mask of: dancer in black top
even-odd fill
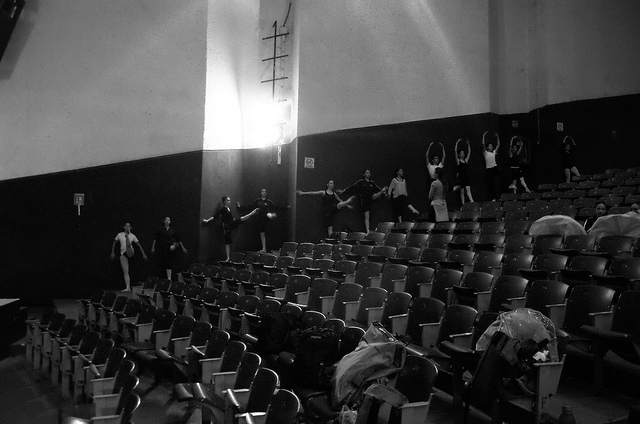
[[[329,179],[326,190],[312,191],[306,191],[297,190],[298,195],[322,195],[322,216],[323,224],[326,226],[329,237],[333,232],[333,227],[338,211],[346,207],[346,208],[353,209],[352,203],[354,202],[356,196],[351,196],[343,202],[334,190],[334,181]]]
[[[156,247],[158,247],[157,251],[161,266],[165,269],[166,278],[171,280],[172,276],[172,272],[173,262],[176,250],[177,250],[179,246],[184,254],[188,253],[181,240],[179,235],[171,225],[171,221],[170,217],[165,217],[161,228],[156,233],[152,244],[151,251],[152,255],[156,253]]]
[[[470,159],[470,154],[471,152],[469,140],[466,140],[467,148],[466,153],[464,149],[458,150],[458,146],[462,139],[458,139],[455,145],[457,169],[457,182],[454,191],[460,190],[461,203],[465,204],[465,192],[470,202],[474,202],[471,192],[469,175],[468,170],[468,162]]]
[[[359,197],[360,205],[364,215],[365,230],[368,232],[370,227],[370,209],[373,202],[386,195],[387,191],[387,187],[386,186],[381,189],[376,183],[371,180],[371,171],[367,169],[363,173],[362,178],[341,192],[348,196],[354,195]]]
[[[576,176],[580,176],[580,173],[577,168],[575,164],[574,152],[576,147],[575,140],[570,136],[565,136],[563,140],[562,162],[565,175],[565,180],[567,183],[571,181],[571,174]]]
[[[260,211],[257,208],[251,211],[250,213],[239,218],[234,218],[233,214],[230,209],[231,200],[229,196],[223,196],[221,204],[216,212],[209,218],[203,219],[202,222],[206,224],[220,216],[222,219],[222,225],[225,242],[225,246],[226,260],[229,260],[232,240],[232,231],[236,228],[243,222],[255,215]],[[236,207],[239,207],[239,203],[236,203]]]
[[[520,155],[524,144],[522,138],[518,136],[513,136],[510,142],[510,148],[509,152],[510,158],[510,174],[512,182],[508,188],[515,193],[517,192],[517,182],[519,181],[526,192],[531,193],[527,185],[522,172],[520,164]]]
[[[262,249],[259,252],[266,252],[266,231],[268,222],[276,217],[275,208],[276,210],[276,204],[271,200],[267,198],[267,191],[264,187],[261,191],[260,196],[251,203],[251,208],[258,209],[258,213],[256,214],[257,228],[260,235]]]

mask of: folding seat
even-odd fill
[[[610,194],[611,196],[622,197],[626,197],[626,196],[634,194],[635,190],[635,186],[636,185],[632,184],[631,185],[627,185],[620,187],[616,187],[612,189]]]
[[[512,201],[516,201],[519,199],[519,195],[516,193],[502,193],[500,197],[500,201],[503,202]]]
[[[634,238],[629,236],[615,236],[603,236],[598,239],[595,252],[584,252],[581,254],[590,254],[605,257],[611,259],[618,257],[629,257],[632,253]]]
[[[620,295],[612,312],[607,312],[594,315],[594,323],[585,325],[581,328],[588,338],[592,341],[593,355],[594,381],[596,388],[600,390],[604,388],[605,362],[605,356],[609,350],[625,361],[640,365],[640,316],[637,312],[640,307],[640,291],[633,291],[623,291]]]
[[[52,360],[54,356],[54,341],[59,340],[65,340],[70,336],[76,325],[76,320],[71,318],[66,318],[62,323],[59,329],[54,331],[50,326],[47,331],[43,333],[43,337],[41,355],[41,369],[46,372],[50,371]]]
[[[224,329],[228,318],[228,308],[235,306],[240,295],[236,292],[230,291],[221,291],[214,304],[204,303],[203,305],[206,311],[205,322],[211,323],[214,328],[220,329]]]
[[[524,202],[523,202],[519,200],[506,200],[508,201],[504,201],[501,208],[503,212],[508,212],[518,210],[522,210],[524,207]]]
[[[473,250],[477,252],[484,251],[503,252],[505,243],[506,237],[503,233],[496,233],[492,234],[488,233],[486,234],[482,234],[478,240],[473,246]]]
[[[87,356],[92,355],[100,338],[100,333],[96,331],[88,331],[84,333],[80,342],[77,346],[67,345],[61,349],[60,374],[61,374],[61,393],[64,398],[69,398],[71,395],[71,389],[73,382],[73,378],[75,370],[74,367],[76,364],[75,358],[79,355]]]
[[[260,332],[263,316],[270,314],[275,314],[280,310],[281,302],[275,299],[263,298],[256,309],[255,313],[249,313],[245,312],[242,318],[243,321],[240,339],[248,345],[255,346],[258,340],[258,336]]]
[[[252,264],[252,270],[255,271],[259,270],[263,270],[267,267],[273,267],[278,257],[274,254],[270,253],[260,253],[258,257],[257,261]]]
[[[594,207],[595,205],[596,199],[592,197],[584,197],[582,198],[578,198],[573,200],[572,205],[574,208],[578,209],[586,207]]]
[[[231,291],[240,292],[240,288],[243,283],[248,283],[251,278],[253,274],[252,270],[248,268],[240,268],[242,269],[237,269],[233,277],[234,278],[226,279],[223,282],[221,292],[227,291]]]
[[[502,308],[510,310],[520,308],[527,308],[539,311],[544,315],[548,317],[549,311],[548,305],[556,305],[563,304],[569,291],[569,285],[556,280],[535,280],[530,286],[526,293],[516,295],[506,299],[507,303],[502,303]]]
[[[103,306],[98,323],[98,331],[105,335],[109,335],[111,331],[110,330],[110,325],[112,321],[117,321],[117,316],[123,313],[125,309],[130,298],[125,295],[120,295],[122,296],[117,296],[111,307]]]
[[[313,262],[313,258],[304,256],[302,257],[296,257],[292,265],[287,266],[286,270],[287,274],[291,275],[302,274],[305,272],[306,268],[310,267]]]
[[[475,234],[480,232],[481,223],[474,221],[469,221],[467,222],[459,222],[453,232],[454,235],[461,234]]]
[[[625,205],[630,205],[634,203],[640,203],[640,194],[630,194],[625,197],[623,203]]]
[[[536,236],[533,245],[533,247],[531,252],[534,256],[542,254],[550,253],[550,249],[558,249],[562,247],[563,243],[563,236],[559,235],[552,234]]]
[[[592,198],[598,199],[607,196],[609,196],[611,191],[610,188],[602,187],[598,188],[594,188],[587,191],[587,197]]]
[[[187,299],[186,303],[190,304],[190,308],[192,312],[191,315],[195,318],[200,321],[205,321],[209,318],[206,309],[205,304],[214,304],[219,296],[219,290],[213,287],[203,287],[200,292],[197,298],[193,299]]]
[[[86,324],[89,317],[90,312],[91,314],[91,319],[95,321],[95,310],[92,305],[101,303],[102,298],[106,292],[104,289],[98,289],[94,290],[89,298],[82,298],[78,300],[79,304],[78,319],[80,323]],[[44,316],[39,320],[42,320],[42,318],[46,318],[46,323],[50,319],[53,309],[49,309],[48,316]],[[28,330],[29,332],[29,325]]]
[[[475,257],[471,271],[476,272],[483,272],[490,273],[496,275],[501,268],[502,261],[504,254],[487,250],[477,252]]]
[[[237,269],[244,269],[248,268],[250,269],[254,266],[252,265],[257,262],[260,256],[260,253],[256,252],[244,252],[244,256],[241,262],[242,263],[233,262],[233,266]]]
[[[624,181],[624,185],[627,186],[633,186],[635,187],[640,186],[640,177],[634,176],[636,177],[632,177],[628,178]]]
[[[478,292],[490,292],[494,281],[496,277],[489,273],[479,272],[470,272],[463,276],[461,284],[452,286],[452,296],[450,296],[450,304],[460,304],[473,307],[480,313],[484,312],[488,307],[488,302],[481,304],[478,297]],[[480,308],[482,306],[482,311]]]
[[[96,330],[100,328],[100,322],[104,319],[103,315],[108,313],[108,311],[112,309],[118,295],[114,292],[106,292],[100,301],[100,302],[91,303],[89,306],[89,313],[87,319],[87,324],[91,329]]]
[[[333,296],[339,284],[334,280],[326,278],[317,278],[312,281],[308,291],[299,293],[298,292],[296,304],[307,310],[320,311],[322,310],[322,298],[328,296]]]
[[[432,233],[429,238],[426,247],[427,248],[447,249],[449,244],[453,241],[453,234],[444,234]]]
[[[327,278],[327,274],[328,270],[333,268],[334,264],[334,260],[326,258],[328,259],[314,259],[310,267],[308,267],[304,272],[313,279],[323,277]]]
[[[52,341],[50,365],[52,385],[57,387],[60,383],[60,377],[63,351],[69,346],[76,349],[81,342],[84,335],[88,330],[87,326],[82,324],[77,324],[66,337],[62,337],[62,333],[59,337],[54,337]]]
[[[141,292],[136,294],[140,300],[147,304],[156,305],[156,303],[161,306],[162,300],[161,293],[169,291],[171,284],[171,280],[165,279],[158,279],[155,285],[151,291],[145,289]]]
[[[118,417],[115,422],[122,422],[122,416],[125,405],[131,395],[136,396],[133,392],[139,383],[139,378],[131,373],[125,373],[120,371],[116,374],[112,393],[100,394],[95,393],[93,397],[94,409],[95,407],[94,417],[103,417],[114,416]]]
[[[201,350],[205,350],[211,335],[212,327],[210,323],[199,321],[195,321],[190,335],[182,337],[173,338],[166,350],[161,349],[156,351],[157,358],[163,362],[162,369],[173,369],[173,377],[172,381],[183,381],[188,375],[188,355],[193,346]]]
[[[388,258],[394,257],[396,254],[397,248],[392,246],[374,246],[372,253],[367,256],[367,261],[372,262],[378,262],[383,264],[387,262]]]
[[[432,283],[428,284],[424,284],[420,286],[420,290],[419,297],[432,297],[441,300],[446,304],[450,304],[451,286],[458,285],[462,282],[463,275],[462,271],[450,269],[439,269],[435,274]]]
[[[173,293],[172,300],[175,306],[175,312],[179,315],[193,316],[192,303],[192,299],[197,299],[199,296],[202,289],[201,286],[196,283],[190,283],[185,286],[185,288],[181,294],[177,293]]]
[[[359,241],[359,244],[369,245],[374,246],[378,245],[382,245],[386,233],[382,232],[374,231],[369,231],[362,240]]]
[[[159,280],[159,278],[155,276],[150,276],[144,281],[140,284],[132,285],[132,293],[136,296],[141,293],[151,294],[154,292],[156,284]]]
[[[332,244],[324,243],[319,243],[314,246],[311,257],[314,259],[330,259],[332,251],[334,246]]]
[[[587,192],[586,190],[576,189],[566,191],[563,195],[563,199],[568,199],[573,200],[578,198],[582,198],[586,197]]]
[[[612,288],[618,291],[633,290],[640,290],[640,258],[634,257],[628,257],[624,258],[614,258],[607,271],[604,275],[594,275],[593,277],[599,285]]]
[[[609,207],[608,213],[612,215],[619,214],[624,214],[630,212],[630,210],[631,210],[629,206],[614,206],[610,208]]]
[[[439,265],[440,261],[445,260],[447,255],[447,250],[442,248],[425,248],[420,255],[420,258],[416,261],[409,261],[409,266],[427,266],[434,269]]]
[[[260,302],[260,298],[255,295],[240,295],[235,305],[227,308],[228,316],[224,329],[228,331],[233,338],[237,339],[241,338],[243,317],[245,313],[255,313]]]
[[[550,254],[542,254],[535,256],[531,267],[518,270],[522,276],[530,281],[534,281],[540,279],[556,279],[560,273],[561,270],[565,268],[568,261],[568,257],[563,255],[558,255],[548,253]]]
[[[363,287],[358,284],[352,283],[343,283],[339,285],[337,290],[333,296],[324,296],[321,298],[322,304],[322,309],[321,311],[325,316],[345,320],[345,315],[346,311],[345,304],[348,302],[358,301],[363,291]]]
[[[347,232],[341,231],[333,231],[329,236],[329,237],[323,239],[322,242],[325,243],[333,244],[333,245],[337,244],[341,244],[347,236]]]
[[[388,294],[387,290],[377,287],[366,287],[363,292],[361,298],[357,301],[353,301],[345,302],[345,321],[349,326],[354,325],[362,326],[366,327],[375,321],[380,322],[382,315],[384,303]]]
[[[179,281],[184,282],[190,282],[194,275],[202,275],[205,265],[202,263],[192,263],[186,270],[178,273],[178,277]]]
[[[92,399],[94,394],[94,390],[98,390],[99,394],[103,394],[112,392],[116,375],[121,368],[126,356],[124,349],[114,347],[110,352],[104,364],[90,364],[85,375],[85,395],[87,399]],[[128,361],[123,372],[128,373],[132,372],[135,366],[132,361]]]
[[[382,244],[385,246],[390,246],[396,248],[398,248],[405,245],[407,236],[406,233],[395,232],[391,232],[386,234]]]
[[[583,180],[578,182],[577,189],[585,190],[589,190],[595,188],[599,188],[600,186],[600,181],[590,180],[586,179],[588,180]]]
[[[295,259],[293,256],[285,255],[281,255],[277,257],[277,258],[273,265],[274,266],[264,266],[265,270],[271,273],[275,272],[280,273],[284,272],[288,267],[293,265]]]
[[[604,202],[609,207],[615,207],[621,205],[624,199],[622,196],[617,196],[609,195],[601,198],[598,200]]]
[[[396,222],[391,230],[391,232],[407,234],[412,231],[412,230],[416,224],[416,223],[409,221],[405,221],[401,222]]]
[[[595,181],[603,181],[609,178],[609,175],[606,173],[596,173],[598,174],[593,174],[591,179]]]
[[[446,260],[439,261],[440,268],[456,269],[462,271],[465,273],[470,271],[473,265],[474,260],[476,253],[469,250],[450,250],[447,255]]]
[[[225,399],[226,409],[225,416],[235,417],[236,420],[245,414],[266,413],[269,407],[272,398],[279,384],[279,379],[277,374],[273,371],[267,368],[260,368],[257,372],[248,390],[234,390],[230,389],[225,392]],[[218,410],[210,410],[208,410],[217,415]],[[203,403],[203,412],[208,408]]]
[[[495,279],[492,289],[488,295],[485,293],[478,294],[478,303],[482,304],[483,311],[493,312],[497,313],[506,309],[505,305],[515,298],[523,298],[526,290],[529,284],[528,280],[522,277],[516,276],[501,275]],[[488,306],[483,306],[488,304]]]
[[[595,215],[595,208],[593,207],[585,207],[578,209],[576,214],[575,219],[580,222],[584,222],[587,219]]]
[[[591,314],[607,312],[611,310],[615,295],[615,291],[609,288],[595,285],[577,285],[571,291],[565,304],[548,305],[549,314],[548,316],[553,322],[557,330],[560,329],[568,334],[568,340],[570,344],[574,344],[580,350],[589,350],[589,345],[585,340],[587,333],[581,328],[585,325],[591,325]]]
[[[595,282],[594,279],[597,276],[604,276],[608,263],[608,259],[603,257],[578,255],[571,258],[571,260],[566,268],[560,270],[561,280],[570,286],[581,284],[591,284]]]
[[[396,253],[394,257],[387,258],[387,262],[397,264],[408,265],[410,261],[418,259],[420,254],[420,247],[401,247],[396,250]]]
[[[394,334],[401,336],[402,341],[412,343],[422,347],[422,325],[428,323],[438,323],[442,318],[445,308],[445,304],[440,300],[428,297],[417,297],[412,299],[407,312],[402,314],[397,314],[390,317],[392,327],[390,331]]]
[[[395,222],[385,221],[384,222],[380,222],[376,225],[375,230],[375,232],[384,233],[389,233],[395,225]]]
[[[500,221],[504,218],[504,212],[500,209],[487,209],[483,208],[480,213],[480,215],[476,221],[483,223],[487,222]]]
[[[294,392],[284,389],[278,389],[272,398],[267,412],[263,413],[257,412],[251,413],[251,419],[249,420],[247,415],[240,416],[238,422],[240,424],[259,422],[265,424],[295,424],[301,406],[300,401]]]
[[[245,266],[244,262],[243,261],[246,253],[242,252],[234,251],[229,254],[229,257],[227,261],[221,262],[222,265],[228,267],[230,266],[236,268],[244,268]]]
[[[306,275],[298,274],[289,276],[287,284],[283,293],[281,295],[277,289],[273,298],[274,298],[282,302],[283,304],[288,303],[297,303],[297,297],[299,293],[308,292],[311,282],[311,278]]]
[[[547,183],[543,184],[539,184],[537,188],[537,191],[540,192],[551,191],[556,190],[558,185],[556,184],[550,183]]]
[[[410,266],[407,270],[404,280],[398,280],[394,282],[394,291],[403,291],[408,293],[415,297],[419,297],[422,285],[431,284],[435,273],[435,269],[425,266]],[[423,289],[426,290],[430,290],[430,287]]]
[[[201,371],[201,382],[205,384],[213,384],[213,373],[236,371],[242,358],[246,351],[246,346],[243,342],[232,340],[224,342],[222,337],[215,335],[223,340],[209,351],[209,343],[205,352],[203,352],[198,349],[191,349],[189,355],[189,364],[193,361],[198,361]]]
[[[459,223],[470,222],[474,222],[478,220],[481,214],[481,213],[480,209],[476,210],[462,210],[458,216],[454,219],[454,222]]]
[[[344,282],[349,275],[351,280],[355,277],[355,271],[357,267],[358,263],[356,261],[348,260],[342,260],[334,262],[332,269],[327,270],[327,274],[329,278],[333,279],[339,282]]]
[[[295,257],[295,253],[297,249],[299,243],[291,241],[287,241],[289,242],[284,242],[279,251],[279,256],[288,256]]]
[[[411,232],[407,237],[405,245],[407,247],[416,247],[420,249],[426,246],[427,242],[428,242],[429,234],[425,233],[419,233]]]
[[[370,245],[360,244],[356,244],[358,245],[354,245],[350,252],[344,254],[345,260],[349,260],[359,262],[363,262],[368,255],[372,254],[374,247]]]
[[[85,399],[88,391],[88,387],[93,376],[93,374],[90,370],[91,367],[100,367],[105,365],[114,347],[114,340],[102,338],[97,341],[94,351],[88,354],[79,353],[74,357],[73,373],[72,377],[73,381],[73,393],[77,402]],[[63,383],[68,385],[68,382]]]
[[[346,259],[344,257],[346,253],[350,253],[353,247],[352,245],[346,244],[337,244],[335,245],[334,245],[332,250],[331,259],[335,262]]]
[[[531,268],[533,260],[533,255],[525,253],[509,253],[504,255],[501,268],[498,270],[496,275],[520,275],[520,270],[525,269]]]
[[[120,335],[123,341],[130,341],[134,339],[136,334],[136,329],[140,326],[148,324],[152,322],[156,313],[157,308],[153,305],[149,304],[141,304],[139,309],[136,315],[126,316],[118,318],[118,326],[121,332]]]
[[[152,322],[142,324],[138,323],[136,324],[134,332],[134,340],[130,342],[124,343],[120,346],[126,351],[128,355],[135,355],[136,352],[143,350],[156,350],[156,338],[160,331],[169,330],[171,327],[175,318],[175,313],[171,311],[163,309],[156,309]]]
[[[519,221],[515,221],[505,222],[505,235],[508,237],[515,234],[526,234],[528,230],[531,225],[531,222],[526,220],[521,220]]]
[[[431,231],[432,236],[433,235],[438,234],[452,234],[456,228],[457,227],[457,223],[456,222],[448,221],[444,221],[442,222],[437,222]]]
[[[549,200],[558,199],[562,196],[562,192],[558,191],[544,191],[546,192],[542,192],[541,199]]]
[[[478,242],[480,237],[479,233],[463,233],[461,234],[454,234],[452,241],[448,245],[448,250],[469,250]]]
[[[531,253],[533,245],[533,237],[529,235],[521,234],[513,234],[507,236],[504,247],[504,254],[517,253]]]
[[[360,285],[365,288],[371,286],[371,279],[374,277],[379,277],[382,272],[383,264],[375,262],[360,262],[357,267],[355,273],[353,277],[353,281],[349,281]],[[348,281],[351,279],[348,278],[344,281]]]
[[[276,296],[276,291],[278,297],[284,296],[283,295],[290,275],[283,273],[270,273],[268,282],[265,284],[261,284],[257,287],[256,291],[256,295],[261,298],[265,298],[267,296]]]
[[[370,287],[381,287],[390,292],[399,291],[395,289],[397,283],[400,287],[404,287],[406,275],[408,269],[407,265],[389,263],[383,266],[382,272],[379,277],[372,277]]]
[[[482,222],[480,228],[480,234],[483,235],[504,234],[505,230],[505,221],[488,221],[486,222]]]
[[[364,240],[366,236],[366,232],[349,232],[346,237],[344,241],[345,244],[357,245],[360,241]]]
[[[413,228],[411,232],[414,233],[426,234],[430,233],[433,228],[435,227],[435,223],[431,222],[418,222]]]
[[[58,312],[53,312],[48,319],[48,314],[42,319],[38,322],[33,322],[34,328],[31,337],[32,339],[31,344],[33,369],[38,370],[43,367],[43,353],[51,342],[51,333],[55,334],[55,333],[59,332],[66,318],[65,314]]]

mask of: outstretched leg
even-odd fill
[[[580,172],[578,170],[576,166],[573,166],[570,170],[573,175],[578,176],[580,176]]]
[[[530,190],[527,185],[525,181],[524,177],[520,177],[520,182],[524,189],[527,193],[530,193]]]
[[[342,209],[342,208],[346,207],[349,209],[353,209],[353,205],[352,204],[355,200],[355,196],[352,196],[347,199],[347,200],[339,202],[336,206],[338,210]]]

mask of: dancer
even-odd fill
[[[447,185],[443,175],[443,170],[439,167],[436,171],[436,178],[430,187],[429,196],[428,196],[431,202],[431,207],[429,211],[429,216],[428,220],[431,222],[437,222],[448,221],[449,219],[448,211],[445,196]]]
[[[386,195],[387,187],[379,188],[376,183],[371,180],[371,173],[368,169],[363,172],[362,178],[341,192],[348,196],[357,195],[360,200],[360,206],[364,215],[364,219],[365,229],[368,234],[370,225],[370,209],[373,201],[377,200]]]
[[[426,163],[428,172],[432,182],[436,179],[436,169],[443,168],[446,159],[446,155],[444,147],[442,143],[438,143],[442,149],[442,155],[441,160],[438,155],[434,155],[431,159],[430,154],[431,148],[434,143],[435,142],[431,142],[428,147],[426,154]]]
[[[388,194],[391,198],[392,209],[394,218],[398,222],[402,222],[403,214],[406,206],[413,214],[419,215],[419,211],[414,208],[408,201],[407,197],[406,180],[404,179],[402,167],[395,170],[395,176],[392,180],[388,189]]]
[[[322,195],[322,217],[323,223],[326,227],[330,237],[333,232],[333,227],[338,211],[344,208],[353,209],[352,203],[354,202],[356,196],[351,196],[343,202],[334,190],[334,181],[330,179],[327,183],[327,187],[325,190],[313,191],[304,191],[298,190],[295,192],[299,195]]]
[[[482,137],[483,150],[483,154],[485,161],[486,172],[485,176],[486,180],[487,196],[491,201],[496,201],[500,185],[500,175],[499,168],[497,164],[496,155],[500,146],[500,138],[498,132],[494,131],[493,133],[496,139],[495,147],[492,142],[486,142],[486,137],[489,132],[486,130]],[[497,185],[498,190],[495,189]]]
[[[258,213],[258,208],[254,209],[248,214],[236,219],[230,209],[231,200],[229,196],[222,196],[222,200],[218,210],[209,218],[203,219],[202,222],[206,224],[220,216],[222,217],[222,226],[224,235],[226,259],[228,262],[230,255],[232,240],[232,231],[242,223]],[[236,203],[236,207],[239,207],[239,203]]]
[[[152,244],[151,251],[152,255],[156,253],[156,242],[158,245],[158,254],[161,265],[165,271],[167,279],[171,280],[172,276],[172,269],[175,252],[179,246],[181,248],[183,253],[187,254],[188,252],[180,239],[179,235],[171,225],[171,221],[170,217],[165,217],[161,228],[156,233]]]
[[[142,254],[144,261],[148,259],[138,239],[131,231],[131,223],[125,223],[123,227],[123,231],[117,234],[113,242],[111,250],[111,260],[115,259],[116,255],[115,250],[116,243],[120,243],[120,251],[119,260],[124,276],[125,288],[123,292],[131,291],[130,277],[129,272],[129,260],[134,256],[135,252],[133,245],[135,244]]]
[[[465,192],[470,202],[474,202],[471,192],[469,175],[468,172],[468,162],[470,159],[470,154],[471,152],[469,140],[466,140],[467,148],[466,153],[464,149],[458,150],[458,146],[462,139],[458,139],[455,144],[457,171],[457,183],[454,187],[454,191],[460,190],[461,203],[465,204]]]
[[[525,181],[520,165],[520,154],[522,150],[524,144],[522,138],[518,136],[513,136],[510,142],[510,148],[509,152],[510,156],[510,174],[512,182],[508,188],[514,192],[517,192],[517,182],[519,181],[526,192],[531,193]]]
[[[585,231],[588,232],[594,224],[598,218],[607,215],[608,211],[608,205],[603,201],[598,201],[595,205],[595,214],[585,220],[584,227]]]
[[[267,198],[267,191],[264,187],[260,192],[260,196],[251,203],[251,208],[256,209],[259,211],[256,216],[257,228],[260,235],[261,247],[260,253],[263,253],[267,251],[266,240],[266,231],[268,222],[276,217],[275,209],[276,207],[275,203],[271,200]]]
[[[564,136],[563,143],[562,162],[565,175],[565,180],[567,183],[571,181],[571,174],[577,176],[581,176],[575,164],[574,152],[576,147],[576,144],[572,136]]]

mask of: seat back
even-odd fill
[[[295,260],[294,256],[282,255],[275,260],[274,266],[278,271],[282,271],[286,269],[287,267],[292,266]]]
[[[640,258],[632,257],[634,258],[617,258],[613,260],[609,268],[609,275],[616,276],[621,276],[629,279],[630,280],[636,280],[640,279]]]
[[[620,294],[614,310],[611,331],[619,333],[630,334],[636,341],[640,339],[640,314],[638,314],[638,309],[640,306],[640,291],[634,290],[630,291],[625,291]]]
[[[345,320],[345,306],[344,302],[351,301],[357,301],[360,297],[364,288],[360,285],[355,283],[343,283],[338,286],[332,311],[332,316]]]
[[[591,274],[596,276],[600,276],[604,275],[608,262],[607,258],[596,256],[584,256],[580,255],[572,258],[567,268],[571,270],[580,270],[587,271]]]
[[[399,372],[395,384],[395,388],[407,397],[409,403],[420,402],[425,402],[430,399],[433,389],[433,385],[438,374],[438,370],[435,364],[429,358],[411,355],[408,355],[405,360],[403,367]]]
[[[430,297],[440,300],[446,304],[448,303],[448,292],[452,286],[460,284],[463,276],[463,272],[458,270],[450,269],[440,269],[435,274],[431,291]]]
[[[428,241],[429,235],[426,233],[417,233],[412,231],[407,237],[406,242],[406,247],[414,247],[421,248],[425,247]]]
[[[610,311],[615,294],[615,290],[605,287],[590,285],[578,285],[572,289],[567,302],[564,324],[562,328],[569,333],[577,335],[581,333],[581,327],[584,325],[591,325],[590,313],[605,312]]]
[[[130,377],[132,373],[135,368],[135,363],[130,360],[126,359],[122,361],[120,366],[115,376],[114,385],[113,384],[112,394],[118,394],[124,386],[131,383]]]
[[[196,321],[194,325],[191,333],[190,344],[194,346],[205,346],[210,336],[212,329],[212,325],[209,323],[200,321]]]
[[[301,407],[300,401],[294,393],[285,389],[280,389],[272,396],[265,422],[265,424],[294,424]]]
[[[519,275],[519,269],[530,269],[531,267],[534,256],[530,254],[520,253],[511,253],[503,255],[503,260],[502,275]]]
[[[222,357],[223,353],[225,350],[230,339],[230,336],[228,332],[221,330],[215,329],[211,331],[208,341],[207,340],[206,348],[204,353],[207,358],[217,358]]]
[[[316,278],[311,284],[309,290],[309,294],[307,304],[307,308],[316,311],[321,311],[322,307],[322,302],[321,297],[330,296],[334,295],[338,287],[338,283],[334,280],[325,278]]]
[[[535,238],[535,242],[533,246],[532,253],[533,255],[537,255],[549,253],[552,248],[556,249],[561,247],[563,243],[563,236],[559,235],[540,235]]]
[[[313,249],[312,254],[313,259],[329,259],[331,255],[333,249],[333,245],[328,243],[320,243],[315,245]]]
[[[89,331],[85,332],[79,345],[78,350],[81,354],[85,355],[90,354],[94,351],[101,336],[99,332],[95,331]]]
[[[333,246],[331,258],[333,260],[336,262],[344,259],[344,255],[351,252],[353,246],[349,244],[344,244],[340,243],[342,244],[337,244]]]
[[[503,258],[503,254],[492,251],[479,251],[476,256],[473,265],[473,271],[477,272],[481,272],[492,273],[494,269],[498,268],[502,262]]]
[[[103,373],[100,377],[106,378],[110,378],[115,376],[120,368],[124,359],[126,355],[126,351],[121,348],[115,348],[110,351],[108,358],[105,363],[105,368]]]
[[[349,327],[345,328],[341,335],[340,340],[339,358],[341,358],[345,355],[355,350],[365,334],[365,330],[362,328],[354,326]]]
[[[106,363],[114,346],[114,341],[110,339],[100,338],[96,344],[94,353],[90,361],[95,365],[101,365]]]
[[[224,352],[222,356],[222,361],[220,367],[219,372],[229,372],[236,371],[240,363],[242,358],[246,351],[246,345],[242,342],[234,340],[229,341],[225,348]]]
[[[124,406],[122,410],[121,419],[121,424],[128,424],[133,422],[133,415],[140,405],[141,401],[140,397],[134,393],[130,393],[124,402]]]
[[[295,257],[297,258],[306,256],[311,257],[314,249],[315,245],[314,243],[304,242],[306,243],[299,243],[297,246],[295,253]]]
[[[327,318],[320,312],[311,310],[303,311],[301,318],[301,323],[302,329],[306,329],[314,327],[322,327]]]
[[[505,230],[505,222],[501,220],[499,221],[490,221],[481,223],[480,232],[482,235],[499,234],[504,234]]]
[[[427,244],[427,248],[447,249],[449,244],[453,239],[453,234],[447,233],[432,233],[429,238]]]
[[[390,316],[405,314],[407,313],[412,300],[412,296],[405,292],[389,292],[385,301],[381,324],[391,332],[393,330],[392,327]]]
[[[451,305],[446,310],[444,314],[438,335],[436,345],[437,347],[443,340],[448,340],[450,335],[456,334],[471,333],[473,329],[477,313],[476,309],[465,305]]]
[[[505,243],[504,248],[504,254],[515,253],[522,253],[523,249],[527,249],[532,247],[533,237],[529,235],[521,234],[514,234],[508,236]]]
[[[570,235],[565,237],[563,247],[566,249],[570,249],[578,251],[578,252],[586,250],[595,250],[596,237],[591,235]]]
[[[435,273],[435,269],[427,266],[410,266],[407,271],[406,276],[405,287],[404,291],[411,294],[416,298],[419,294],[419,284],[424,284],[429,283],[433,280]]]
[[[407,237],[405,233],[401,233],[391,232],[387,234],[386,234],[382,243],[386,246],[394,247],[397,248],[401,246],[402,245],[404,245]]]
[[[598,241],[596,251],[603,253],[607,253],[613,257],[620,256],[622,252],[631,252],[634,240],[633,237],[627,236],[602,236]]]
[[[562,282],[555,280],[536,280],[531,285],[527,293],[525,304],[525,307],[536,310],[542,313],[546,316],[549,314],[547,305],[555,305],[564,303],[566,297],[569,289],[568,285]]]
[[[246,412],[266,412],[279,383],[278,375],[273,370],[266,368],[260,368],[257,372],[251,385],[248,399],[246,407]]]
[[[360,300],[358,311],[355,320],[364,325],[368,325],[368,308],[382,307],[384,305],[388,292],[384,288],[366,287]]]
[[[395,246],[389,246],[385,245],[383,246],[375,246],[373,249],[372,254],[367,257],[369,261],[381,262],[385,262],[389,258],[395,257],[397,249]]]
[[[371,277],[377,277],[381,275],[383,264],[375,262],[362,262],[358,264],[355,273],[355,277],[354,282],[364,287],[369,287],[371,283],[370,280]]]
[[[520,297],[523,297],[528,285],[528,280],[522,277],[513,275],[502,275],[497,277],[493,286],[489,304],[488,311],[497,312],[501,311],[501,305],[507,303],[509,299]]]
[[[549,272],[559,272],[560,270],[565,268],[568,260],[567,256],[549,253],[544,254],[540,254],[536,256],[533,265],[533,269],[542,270]]]
[[[406,335],[410,338],[411,342],[419,346],[422,346],[422,330],[420,324],[431,323],[437,323],[442,319],[445,309],[445,303],[437,299],[429,297],[419,297],[413,299],[408,312],[408,317]]]
[[[395,287],[394,280],[403,279],[406,275],[408,268],[406,265],[389,263],[389,264],[384,265],[381,277],[380,287],[384,288],[389,292],[395,291]]]
[[[133,394],[134,389],[138,386],[139,382],[139,378],[132,374],[128,373],[121,379],[122,384],[119,391],[120,395],[119,401],[115,412],[117,416],[123,414],[125,407],[129,401],[129,397]]]
[[[297,302],[297,293],[305,292],[309,290],[311,283],[311,277],[306,275],[298,274],[296,275],[291,275],[288,281],[283,301],[286,302],[290,302],[294,303]]]
[[[434,248],[428,247],[423,250],[420,256],[419,262],[422,264],[435,269],[439,263],[441,261],[445,259],[447,254],[447,250],[443,248]]]
[[[460,286],[454,286],[453,289],[457,299],[457,303],[474,307],[477,297],[477,292],[489,292],[491,289],[495,278],[493,274],[482,272],[470,272],[465,274],[461,283]]]
[[[261,364],[262,360],[258,354],[251,352],[245,352],[238,366],[235,383],[233,388],[236,390],[241,389],[248,389],[250,386]]]

